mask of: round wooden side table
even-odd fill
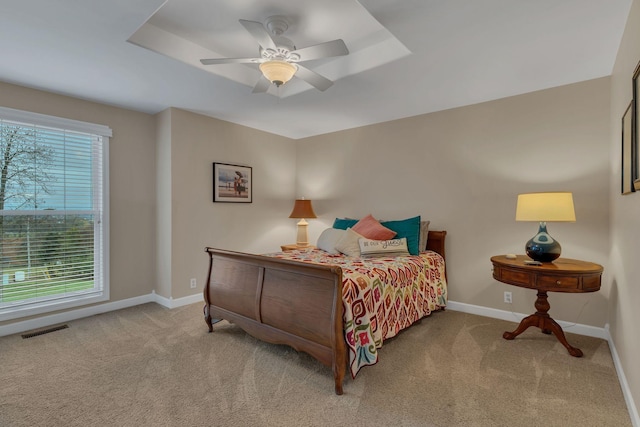
[[[491,257],[494,279],[510,285],[538,290],[535,304],[536,312],[522,320],[517,328],[512,332],[504,332],[503,339],[512,340],[531,326],[535,326],[541,329],[543,333],[549,334],[553,333],[556,337],[567,349],[570,355],[580,358],[583,354],[581,350],[569,345],[561,327],[548,313],[550,306],[548,300],[547,292],[562,292],[573,293],[594,292],[600,290],[603,267],[595,263],[563,258],[559,258],[553,262],[536,265],[525,264],[525,261],[531,261],[529,257],[518,254],[514,260],[503,255]]]

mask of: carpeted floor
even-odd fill
[[[632,426],[606,341],[568,333],[570,343],[584,352],[584,358],[572,358],[557,340],[532,327],[513,341],[502,340],[502,332],[515,329],[515,323],[451,311],[437,312],[383,345],[378,365],[363,368],[355,379],[345,379],[343,396],[334,395],[332,371],[308,356],[286,347],[259,342],[233,325],[221,321],[210,335],[202,318],[201,303],[172,310],[152,303],[67,323],[69,328],[24,340],[20,335],[0,338],[0,426],[326,426],[333,425],[366,426]]]

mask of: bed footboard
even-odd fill
[[[347,352],[344,338],[342,292],[342,271],[339,267],[310,264],[207,247],[206,252],[210,255],[209,275],[204,289],[205,309],[205,320],[211,332],[214,318],[231,321],[256,338],[276,344],[285,344],[309,354],[322,363],[332,368],[335,381],[335,392],[340,396],[343,392],[342,386],[347,364]]]

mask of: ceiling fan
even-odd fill
[[[288,23],[284,16],[272,16],[267,18],[264,25],[260,22],[245,20],[238,20],[244,27],[258,42],[260,57],[254,58],[223,58],[201,59],[200,62],[204,65],[226,64],[233,63],[257,63],[263,75],[253,89],[252,93],[260,93],[267,92],[271,84],[279,87],[289,81],[294,75],[321,91],[328,89],[334,83],[325,77],[301,65],[300,62],[308,61],[323,58],[347,55],[349,51],[343,40],[339,39],[310,46],[305,48],[297,49],[293,42],[282,35],[288,28]]]

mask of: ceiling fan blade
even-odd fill
[[[258,80],[258,81],[252,91],[252,93],[263,93],[267,92],[271,84],[271,82],[263,76]]]
[[[309,69],[298,64],[297,63],[298,70],[295,75],[297,77],[305,81],[320,91],[324,91],[334,84],[332,81]]]
[[[277,48],[276,44],[273,40],[268,32],[265,28],[263,24],[259,22],[253,21],[244,20],[240,19],[239,21],[245,28],[256,40],[263,49],[271,49],[276,50]]]
[[[322,58],[340,56],[349,54],[349,50],[342,39],[337,39],[335,40],[315,45],[299,49],[292,52],[300,56],[300,61],[305,61]]]
[[[204,65],[224,64],[235,63],[258,63],[262,60],[259,58],[213,58],[211,59],[201,59],[200,62]]]

